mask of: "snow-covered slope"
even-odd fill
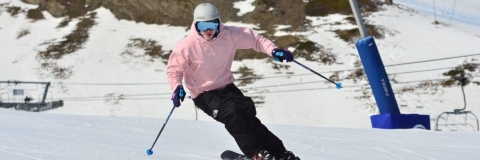
[[[8,160],[40,160],[44,159],[107,160],[153,160],[213,160],[218,159],[221,152],[228,149],[240,152],[234,141],[220,123],[176,119],[175,113],[166,126],[162,134],[153,149],[153,155],[148,157],[145,151],[151,146],[165,120],[157,118],[138,118],[68,115],[41,113],[22,112],[0,109],[0,158]],[[282,139],[286,147],[304,160],[343,159],[363,160],[368,159],[414,159],[475,159],[480,157],[480,135],[475,132],[436,132],[412,129],[408,130],[352,129],[344,128],[285,126],[287,125],[268,125],[269,129]]]
[[[172,105],[170,99],[171,91],[167,82],[163,62],[157,59],[150,61],[145,57],[136,58],[123,54],[127,50],[131,49],[135,56],[143,52],[128,47],[129,39],[138,38],[157,41],[162,46],[162,50],[171,50],[176,42],[187,34],[186,27],[174,27],[166,25],[149,25],[116,19],[110,11],[100,7],[96,12],[95,24],[89,31],[89,37],[80,50],[54,61],[58,66],[72,69],[72,76],[64,80],[55,79],[41,68],[37,53],[46,49],[45,42],[58,42],[73,30],[79,19],[74,19],[64,28],[55,28],[63,19],[53,17],[46,12],[42,12],[46,19],[35,21],[27,19],[26,12],[13,16],[2,9],[0,13],[0,63],[2,64],[0,80],[41,81],[49,81],[53,83],[49,92],[49,100],[63,99],[66,106],[47,112],[63,114],[142,117],[166,117]],[[244,60],[233,64],[232,71],[244,66],[253,69],[255,74],[267,77],[241,88],[248,89],[247,96],[264,96],[265,103],[258,107],[258,117],[267,124],[359,128],[371,128],[369,116],[376,113],[375,106],[370,107],[374,102],[373,97],[365,99],[354,99],[362,94],[359,85],[366,84],[365,80],[356,83],[347,80],[343,82],[345,88],[340,90],[296,64],[290,64],[288,69],[273,70],[272,63],[265,60]],[[404,6],[383,6],[384,10],[364,18],[373,24],[385,27],[386,38],[376,40],[385,65],[404,63],[480,53],[480,26],[470,25],[455,20],[449,25],[433,25],[434,18],[432,14],[414,11]],[[328,66],[298,58],[299,61],[328,77],[335,71],[357,68],[352,64],[358,60],[357,52],[353,45],[338,38],[332,30],[355,28],[353,24],[346,24],[345,15],[331,15],[326,17],[308,17],[312,22],[313,27],[310,31],[299,33],[291,33],[277,32],[277,34],[303,34],[310,40],[323,45],[338,56],[340,63]],[[417,113],[430,115],[433,123],[440,113],[464,106],[460,87],[443,88],[435,95],[408,93],[396,96],[402,113]],[[386,67],[389,74],[432,69],[433,71],[394,75],[397,82],[406,82],[447,78],[441,74],[449,69],[433,70],[440,68],[452,68],[476,56],[471,56],[416,64]],[[480,99],[476,98],[480,91],[480,87],[474,83],[465,87],[467,99],[467,109],[480,114]],[[175,113],[174,119],[196,119],[196,111],[191,100],[187,99]],[[480,11],[467,8],[480,4],[472,0],[469,5],[458,5],[455,13],[464,13],[478,17]],[[0,0],[8,6],[19,6],[25,9],[37,7],[34,5],[26,5],[20,1]],[[1,84],[2,96],[19,86]],[[198,119],[204,121],[214,121],[203,113],[198,113]],[[393,89],[409,85],[404,83],[392,83]],[[453,116],[448,119],[461,122],[464,117]],[[26,29],[30,33],[18,38],[19,34]],[[37,86],[22,85],[25,87],[39,90]],[[227,22],[227,25],[238,25],[240,22]],[[398,3],[416,5],[405,0]],[[255,24],[241,24],[253,28]],[[32,97],[38,97],[37,93],[32,93]],[[115,99],[125,98],[117,103]],[[465,130],[473,130],[469,125]],[[249,8],[247,4],[240,5]],[[478,81],[478,76],[472,79]],[[241,14],[250,10],[246,9]]]

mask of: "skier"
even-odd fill
[[[290,51],[284,49],[280,49],[270,40],[254,32],[250,29],[241,27],[227,26],[223,25],[218,12],[215,6],[209,3],[202,3],[195,8],[194,13],[194,18],[189,35],[184,38],[177,43],[169,58],[166,71],[171,88],[174,92],[172,96],[172,100],[175,107],[179,107],[185,96],[185,92],[181,79],[185,80],[186,88],[188,88],[195,105],[214,119],[224,124],[226,129],[233,137],[244,155],[252,159],[257,160],[273,159],[278,160],[300,160],[291,152],[286,150],[281,140],[266,128],[256,116],[256,111],[253,100],[249,97],[244,96],[242,92],[233,84],[235,80],[230,69],[232,64],[236,49],[245,49],[252,48],[258,52],[262,52],[272,56],[277,61],[282,62],[284,61],[289,62],[293,61],[293,56]]]

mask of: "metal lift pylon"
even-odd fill
[[[46,102],[47,95],[51,82],[36,82],[14,81],[0,81],[0,85],[3,84],[7,84],[7,87],[0,87],[0,108],[12,108],[16,110],[23,110],[28,111],[37,112],[54,109],[63,106],[63,100],[54,101]],[[28,84],[41,85],[45,85],[45,88],[43,92],[39,91],[39,93],[42,93],[40,99],[34,102],[30,102],[33,100],[32,95],[27,95],[23,102],[19,101],[15,96],[22,96],[27,93],[24,93],[25,89],[19,88],[13,89],[9,89],[9,87],[12,84],[17,87],[20,84]],[[12,92],[8,91],[3,93],[4,88],[6,90],[12,90],[13,92],[13,98],[8,98],[8,97]],[[7,98],[4,97],[5,94]]]

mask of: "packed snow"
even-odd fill
[[[173,113],[173,119],[168,122],[152,151],[153,155],[147,156],[146,152],[152,145],[161,127],[165,121],[158,118],[136,118],[48,114],[16,111],[0,109],[0,152],[1,159],[10,160],[50,160],[54,159],[97,160],[131,160],[211,160],[220,159],[220,154],[227,149],[240,152],[233,139],[220,123],[175,119],[177,114]],[[341,159],[363,160],[368,159],[457,159],[477,159],[480,155],[480,135],[476,132],[436,132],[416,129],[398,130],[365,129],[318,127],[305,127],[286,125],[267,125],[271,131],[281,138],[286,147],[304,160]]]

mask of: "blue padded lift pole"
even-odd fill
[[[367,76],[375,99],[380,112],[380,114],[371,116],[372,128],[395,129],[400,129],[417,128],[430,129],[430,124],[429,115],[409,114],[401,114],[387,75],[376,44],[373,37],[369,36],[368,35],[364,22],[361,16],[357,1],[355,0],[349,0],[362,38],[358,39],[356,43],[356,46],[360,56],[363,67]]]
[[[394,113],[398,114],[400,113],[397,102],[394,95],[387,75],[377,47],[373,37],[369,36],[368,35],[366,28],[359,9],[358,4],[356,0],[349,0],[355,18],[362,38],[358,39],[356,43],[356,46],[360,56],[365,72],[367,76],[380,112],[380,114],[385,114]]]
[[[381,115],[382,114],[396,113],[398,114],[400,113],[397,102],[395,97],[389,80],[374,40],[370,35],[369,37],[361,38],[356,42],[356,46],[360,56],[364,69],[366,73],[373,93],[378,107]]]

